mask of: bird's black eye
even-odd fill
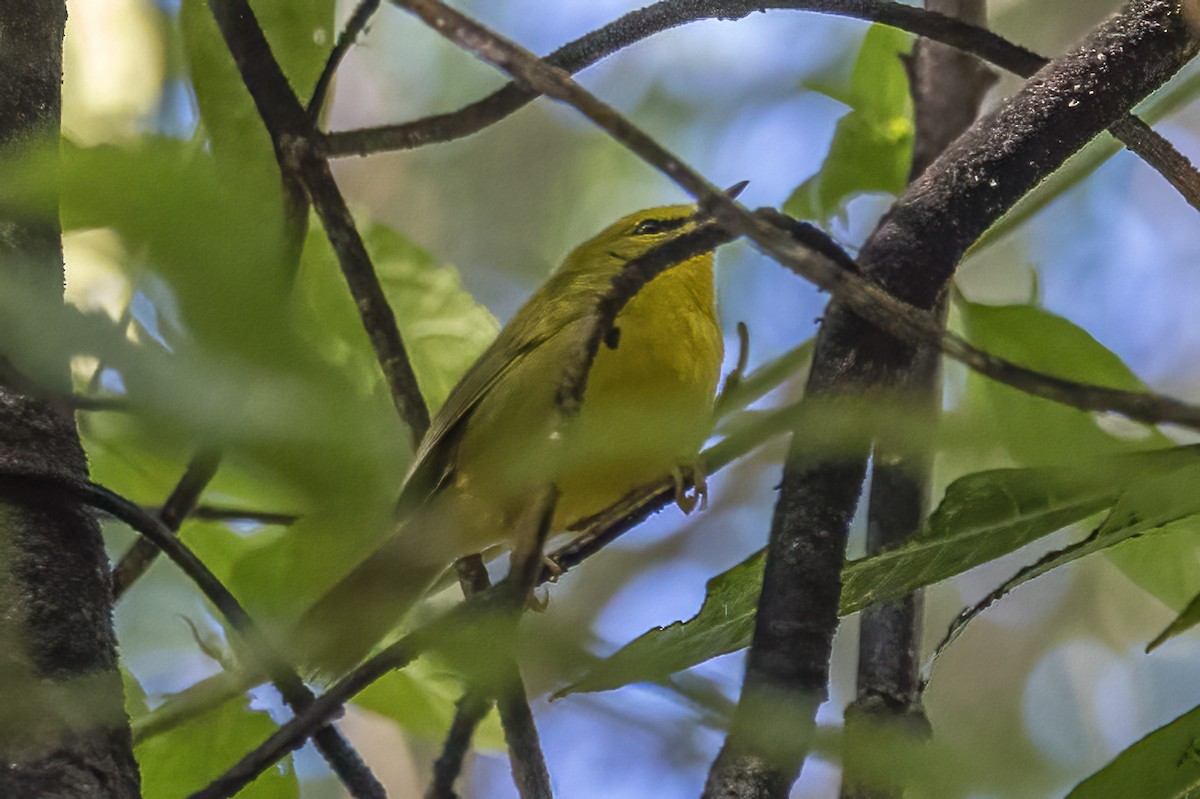
[[[640,222],[636,225],[633,231],[633,235],[640,236],[649,236],[658,235],[678,228],[685,224],[687,220],[686,218],[678,218],[676,219],[647,219]]]

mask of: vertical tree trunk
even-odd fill
[[[0,486],[0,765],[0,797],[117,798],[140,796],[139,780],[118,671],[107,560],[95,520],[86,509],[58,496],[35,494]],[[59,135],[62,40],[66,15],[65,0],[0,0],[0,144],[6,156],[19,148],[54,145]],[[70,410],[0,387],[0,464],[7,470],[86,477],[86,462]],[[36,302],[62,302],[63,272],[56,200],[0,222],[0,290],[32,290]],[[68,365],[63,363],[60,390],[69,389]]]
[[[904,787],[870,764],[877,732],[886,730],[899,734],[926,734],[928,730],[922,706],[920,668],[923,597],[920,591],[902,599],[869,608],[861,616],[856,699],[846,712],[847,751],[843,763],[842,799],[892,799],[904,795]],[[995,75],[972,56],[937,42],[919,38],[907,63],[915,117],[914,153],[910,176],[914,181],[975,119]],[[868,517],[867,555],[903,544],[920,526],[926,513],[932,453],[928,449],[911,447],[932,438],[902,434],[890,441],[885,429],[875,443]],[[934,426],[941,407],[940,352],[926,346],[918,349],[910,369],[901,376],[897,390],[914,424]],[[925,0],[925,9],[958,18],[977,26],[987,25],[986,0]],[[944,300],[937,311],[945,317]]]

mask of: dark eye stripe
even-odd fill
[[[636,225],[633,231],[633,235],[656,235],[680,228],[689,220],[686,216],[681,218],[661,219],[647,219],[642,221]]]

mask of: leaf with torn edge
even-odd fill
[[[1194,463],[1196,452],[1193,446],[1163,451],[1160,457],[1136,456],[1136,460],[1145,468],[1145,479],[1138,481],[1123,495],[1099,527],[1088,537],[1065,548],[1047,554],[1034,563],[1023,568],[956,619],[931,658],[927,671],[973,620],[994,603],[1021,585],[1091,554],[1112,549],[1129,541],[1129,547],[1155,547],[1167,537],[1179,534],[1193,537],[1200,512],[1200,500],[1188,499],[1193,486],[1200,477],[1200,464]],[[1188,628],[1174,625],[1167,631],[1174,634]],[[1181,565],[1189,573],[1194,571],[1189,562]],[[1165,634],[1151,644],[1151,648],[1164,640]],[[1180,465],[1179,471],[1170,471]]]
[[[1120,493],[1115,475],[1107,469],[997,469],[962,477],[947,488],[946,495],[920,535],[909,544],[874,557],[848,563],[843,573],[842,615],[852,613],[874,603],[899,598],[920,587],[944,580],[1016,549],[1116,503]],[[649,631],[595,666],[586,676],[559,692],[559,697],[570,693],[607,690],[635,682],[660,682],[674,673],[747,646],[752,635],[764,561],[762,550],[730,570],[709,580],[706,599],[694,618]]]

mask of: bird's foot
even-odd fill
[[[689,514],[698,507],[702,511],[707,508],[708,500],[708,486],[705,472],[701,463],[697,460],[687,468],[688,475],[685,475],[685,468],[679,465],[674,466],[671,474],[674,485],[675,502],[684,514]],[[692,494],[688,493],[689,475],[692,489]]]

